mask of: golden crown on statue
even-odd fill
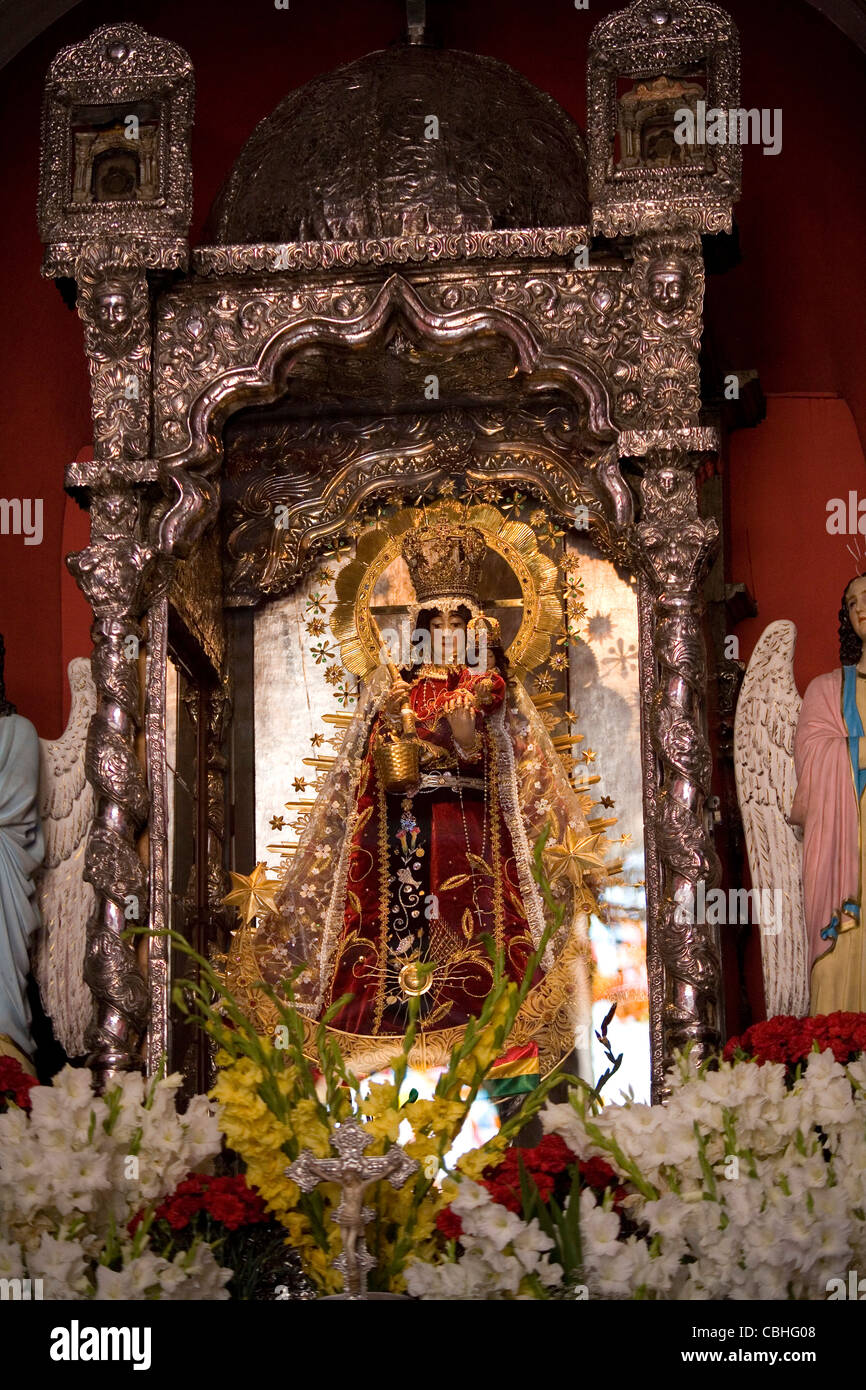
[[[402,548],[419,604],[435,599],[465,597],[478,607],[481,570],[487,546],[483,533],[474,526],[457,523],[439,523],[409,532],[403,541]]]

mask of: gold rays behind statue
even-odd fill
[[[455,523],[474,526],[482,533],[489,548],[500,555],[516,576],[521,586],[523,613],[521,625],[507,652],[513,671],[520,679],[549,657],[552,636],[562,629],[562,602],[557,592],[558,566],[540,550],[532,527],[521,521],[510,520],[488,503],[471,506],[451,501],[440,501],[428,506],[402,509],[386,522],[363,533],[357,541],[356,557],[341,569],[336,578],[336,604],[331,617],[331,628],[340,646],[342,663],[348,671],[366,680],[382,662],[379,637],[370,607],[376,584],[391,563],[401,554],[404,537],[410,530]]]

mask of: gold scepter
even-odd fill
[[[400,709],[403,732],[406,737],[415,737],[416,717],[408,701]],[[377,622],[371,610],[370,617],[374,635],[377,641],[380,653],[388,651]],[[389,655],[385,656],[385,664],[393,683],[401,679],[399,668]]]
[[[420,780],[420,746],[416,731],[416,716],[407,699],[401,708],[402,737],[392,737],[387,740],[380,739],[374,749],[374,755],[377,771],[387,792],[404,795],[416,791]],[[370,610],[369,614],[374,635],[378,643],[380,652],[388,651],[375,618]],[[401,679],[400,670],[388,654],[385,658],[385,664],[393,683]]]

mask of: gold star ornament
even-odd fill
[[[581,836],[570,825],[566,830],[562,842],[545,850],[543,856],[551,885],[564,875],[578,888],[582,887],[585,873],[605,872],[606,868],[604,861],[596,851],[600,836],[599,833]]]
[[[261,862],[256,864],[252,875],[246,876],[231,872],[232,890],[221,900],[225,905],[236,908],[242,921],[246,925],[263,910],[276,911],[275,892],[279,885],[279,880],[267,878],[266,864]]]

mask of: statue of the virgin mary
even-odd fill
[[[545,829],[551,891],[564,910],[562,924],[546,949],[530,995],[521,1038],[547,1014],[559,1016],[561,1053],[574,1047],[566,1015],[590,1017],[588,916],[604,871],[601,832],[593,830],[543,722],[503,647],[498,621],[483,611],[479,592],[491,533],[452,506],[432,514],[406,510],[384,552],[380,532],[359,543],[359,557],[338,576],[338,606],[332,621],[347,666],[366,673],[363,693],[274,900],[275,907],[235,949],[234,983],[257,976],[275,988],[301,966],[294,989],[299,1010],[314,1020],[347,995],[330,1026],[369,1044],[360,1050],[372,1061],[379,1041],[404,1034],[412,998],[419,999],[419,1037],[447,1039],[479,1013],[493,978],[492,946],[509,978],[520,982],[545,930],[545,901],[533,874],[533,846]],[[533,586],[526,561],[512,545],[524,588],[524,622],[510,649],[525,661],[527,646],[548,643],[562,616],[549,576],[554,564],[538,552],[529,527],[505,520],[490,507],[477,509],[481,523],[492,515],[501,523],[497,550],[509,560],[508,527],[533,550],[545,582]],[[386,653],[369,605],[383,557],[403,554],[414,589],[403,651]]]

